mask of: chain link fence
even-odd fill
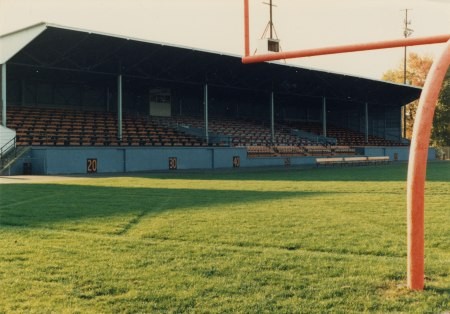
[[[437,147],[436,149],[437,159],[442,160],[450,160],[450,146],[446,147]]]

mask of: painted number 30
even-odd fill
[[[177,168],[177,158],[175,157],[169,157],[169,169],[172,170],[176,170]]]

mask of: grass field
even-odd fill
[[[159,313],[325,313],[395,312],[414,313],[444,313],[450,310],[450,163],[431,163],[428,168],[426,199],[426,291],[419,293],[406,290],[406,165],[324,169],[240,171],[195,173],[174,172],[124,177],[94,177],[39,184],[4,184],[0,186],[0,313]]]

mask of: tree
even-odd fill
[[[432,64],[433,60],[430,56],[421,56],[415,53],[409,53],[407,60],[406,73],[406,83],[412,85],[412,86],[423,87],[428,72]],[[402,122],[406,124],[406,138],[411,139],[413,125],[416,114],[418,103],[418,99],[405,106],[406,113],[405,111],[406,121]],[[382,79],[388,81],[399,83],[404,83],[405,78],[404,71],[404,66],[402,62],[396,69],[390,70],[384,73]]]
[[[431,138],[431,144],[439,147],[450,146],[450,70],[448,70],[441,91],[435,113]]]

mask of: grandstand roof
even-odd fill
[[[219,53],[92,31],[79,29],[46,23],[40,23],[0,36],[0,63],[6,63],[20,69],[24,76],[40,70],[40,75],[51,75],[52,71],[68,71],[82,75],[100,75],[115,76],[120,72],[124,77],[182,83],[201,84],[208,82],[209,85],[230,88],[267,91],[273,88],[274,92],[293,94],[311,97],[326,97],[339,100],[398,106],[404,105],[420,97],[421,88],[413,87],[347,75],[316,70],[279,63],[242,64],[240,56]]]

